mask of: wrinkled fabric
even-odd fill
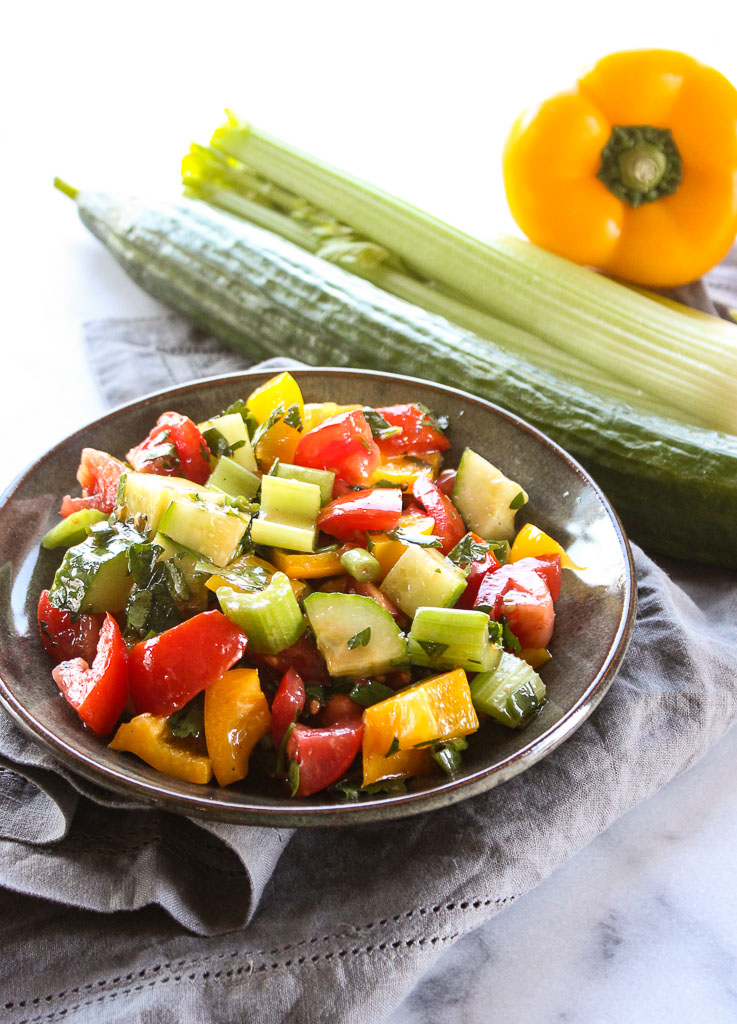
[[[399,822],[353,828],[282,831],[201,822],[138,806],[74,776],[0,716],[0,1021],[28,1022],[68,1020],[239,1022],[250,1018],[253,1006],[264,1023],[326,1020],[362,1024],[385,1019],[449,945],[521,897],[623,814],[703,756],[737,718],[737,572],[654,561],[635,546],[639,604],[632,644],[605,700],[570,739],[535,766],[495,790],[454,806]],[[114,405],[139,397],[142,379],[150,390],[246,367],[243,359],[173,315],[135,320],[107,320],[85,325],[89,358],[105,398]],[[737,304],[736,267],[722,268],[675,296],[724,316]],[[269,367],[295,366],[291,360],[271,360]]]

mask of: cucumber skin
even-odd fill
[[[631,538],[652,552],[737,568],[737,437],[641,413],[560,380],[443,319],[399,299],[272,234],[195,201],[157,202],[134,200],[98,192],[81,192],[76,198],[80,219],[145,291],[253,361],[284,354],[313,365],[355,367],[391,372],[399,365],[406,374],[468,391],[529,421],[577,458],[607,494]]]

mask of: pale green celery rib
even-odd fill
[[[214,134],[211,146],[248,164],[253,171],[298,194],[350,225],[353,229],[396,253],[413,270],[462,296],[489,313],[536,334],[574,358],[592,363],[600,370],[678,411],[692,422],[695,418],[714,428],[737,433],[737,404],[735,393],[737,374],[737,330],[731,325],[712,317],[712,323],[693,318],[609,279],[515,238],[483,243],[396,198],[233,119]]]
[[[536,336],[487,314],[415,277],[380,262],[369,268],[357,261],[338,261],[345,267],[395,295],[438,315],[513,353],[523,355],[533,363],[554,374],[575,379],[592,390],[652,413],[682,419],[669,403],[664,403],[576,358],[558,349]],[[275,233],[311,252],[317,252],[324,242],[302,222],[269,207],[200,178],[186,186],[185,194],[205,201]],[[705,425],[700,418],[697,425]],[[694,422],[693,415],[687,421]]]

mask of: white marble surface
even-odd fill
[[[482,234],[509,229],[498,166],[505,130],[523,104],[565,84],[580,67],[610,49],[658,45],[688,50],[737,79],[734,33],[721,31],[723,0],[699,3],[699,17],[672,4],[668,13],[623,0],[616,16],[584,3],[505,5],[376,2],[369,6],[342,3],[212,4],[191,9],[167,3],[16,5],[4,20],[6,49],[0,71],[3,220],[3,371],[0,377],[0,416],[6,443],[0,465],[0,487],[52,443],[101,412],[84,357],[79,326],[89,318],[140,314],[159,308],[130,282],[77,221],[71,203],[50,187],[54,173],[82,186],[176,192],[178,161],[190,139],[206,140],[226,104],[263,126]],[[391,1018],[391,1024],[494,1024],[730,1023],[737,1020],[737,921],[733,864],[737,853],[737,734],[731,733],[696,767],[617,823],[537,889],[452,949]]]

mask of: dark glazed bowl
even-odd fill
[[[540,670],[548,688],[548,702],[538,717],[521,732],[486,722],[472,739],[461,771],[452,778],[438,776],[407,793],[349,803],[321,794],[303,801],[277,797],[249,782],[226,788],[188,784],[158,773],[131,755],[112,751],[84,726],[54,687],[49,660],[38,638],[35,613],[39,592],[50,584],[60,554],[40,549],[41,537],[58,519],[59,500],[66,493],[77,493],[75,475],[82,446],[97,447],[122,457],[129,447],[146,435],[160,413],[171,408],[200,421],[244,396],[274,373],[259,372],[212,378],[153,395],[114,411],[58,444],[20,477],[4,494],[0,508],[0,700],[20,726],[78,774],[121,794],[177,812],[244,824],[277,826],[346,825],[397,818],[447,805],[490,789],[536,763],[573,733],[604,696],[625,654],[635,615],[634,571],[628,542],[614,511],[587,473],[559,447],[526,423],[495,406],[463,392],[407,377],[355,370],[307,369],[294,372],[306,400],[381,405],[418,401],[449,417],[452,451],[445,465],[454,465],[465,446],[471,446],[524,486],[531,498],[516,520],[519,525],[529,520],[561,542],[584,572],[565,571],[551,651],[554,658]]]

